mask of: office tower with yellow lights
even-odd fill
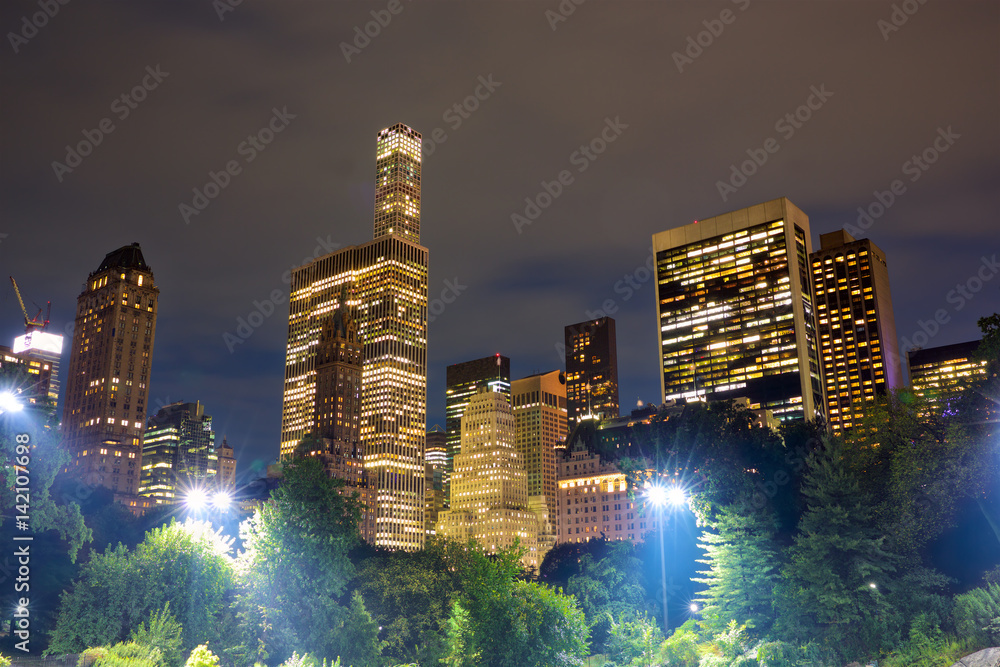
[[[454,457],[460,449],[461,435],[461,418],[471,398],[483,387],[499,392],[510,400],[511,391],[510,370],[510,359],[498,353],[492,356],[451,365],[446,368],[446,430],[447,460],[445,472],[445,486],[447,498],[450,473],[453,468]]]
[[[544,517],[529,509],[528,481],[522,456],[515,444],[515,422],[512,408],[506,396],[482,387],[470,400],[461,419],[462,427],[461,450],[456,456],[452,476],[450,509],[441,513],[437,528],[438,535],[462,542],[474,539],[491,553],[513,545],[516,540],[528,550],[522,561],[528,567],[538,568],[545,553],[539,551],[538,532]]]
[[[439,424],[426,432],[425,461],[425,522],[427,535],[435,534],[439,514],[445,509],[447,498],[445,491],[445,471],[447,463],[447,455],[446,432]]]
[[[910,384],[914,393],[928,401],[931,411],[939,415],[948,415],[953,409],[953,404],[974,384],[986,378],[988,361],[978,360],[973,355],[982,342],[978,340],[932,348],[908,350],[907,361]]]
[[[901,361],[897,346],[888,272],[885,253],[868,239],[856,240],[844,230],[820,235],[820,249],[810,255],[819,344],[827,399],[826,412],[831,428],[836,431],[851,428],[862,415],[865,402],[903,385]]]
[[[769,409],[781,420],[809,418],[824,414],[824,408],[811,289],[809,218],[784,197],[655,234],[652,239],[656,262],[657,288],[655,292],[663,399],[712,400],[747,397],[753,409]]]
[[[574,423],[585,417],[604,419],[617,417],[619,413],[619,402],[615,319],[606,316],[598,319],[566,326],[564,332],[566,375],[566,390],[569,422]]]
[[[512,403],[516,427],[516,446],[523,459],[527,475],[529,497],[540,499],[547,506],[549,518],[555,517],[556,501],[556,451],[565,448],[568,429],[566,387],[565,375],[558,370],[537,374],[513,381],[511,385]]]
[[[115,491],[119,500],[135,508],[140,479],[143,434],[145,429],[149,380],[156,324],[158,289],[137,242],[107,254],[96,271],[90,273],[78,300],[65,393],[62,426],[65,445],[74,457],[67,470],[90,484],[100,485]]]
[[[363,354],[361,382],[360,436],[364,454],[364,466],[376,509],[370,539],[377,546],[414,551],[423,548],[425,532],[424,513],[428,250],[419,244],[420,216],[421,136],[401,123],[377,133],[375,239],[362,245],[344,248],[297,268],[292,274],[281,433],[281,455],[292,454],[300,441],[317,427],[317,350],[324,320],[339,306],[342,287],[346,286],[346,305],[352,310]]]
[[[212,417],[205,414],[204,407],[200,402],[192,403],[179,402],[165,406],[149,419],[143,441],[142,470],[138,494],[148,497],[156,504],[167,504],[182,501],[186,493],[196,490],[219,490],[216,483],[216,476],[219,472],[219,456],[215,447],[215,435],[212,429]]]

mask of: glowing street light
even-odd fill
[[[9,412],[18,412],[24,409],[24,407],[15,394],[11,392],[2,392],[0,395],[0,413]]]
[[[664,626],[664,633],[669,634],[669,619],[667,601],[667,587],[665,570],[664,529],[664,508],[669,507],[676,508],[687,504],[688,498],[686,491],[675,483],[665,486],[654,484],[649,487],[646,494],[652,504],[660,510],[659,529],[659,536],[661,556],[661,570]]]
[[[232,503],[232,498],[229,493],[222,491],[217,491],[212,497],[211,505],[214,509],[222,511],[228,510]]]
[[[689,606],[689,608],[690,612],[694,614],[698,613],[699,609],[697,604],[692,602]]]
[[[199,511],[205,508],[209,502],[209,498],[207,493],[203,489],[195,488],[188,492],[185,498],[185,503],[187,507],[195,511]]]

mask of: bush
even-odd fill
[[[122,642],[109,647],[98,649],[90,649],[82,655],[78,664],[84,664],[84,658],[89,652],[95,658],[92,663],[93,667],[167,667],[164,661],[163,656],[159,649],[133,642]]]
[[[185,664],[185,667],[219,667],[219,658],[210,651],[206,644],[201,644],[193,649]]]
[[[964,594],[956,596],[953,616],[958,636],[968,638],[984,647],[996,645],[1000,640],[1000,633],[989,627],[996,628],[1000,623],[996,623],[1000,616],[1000,584],[989,584],[984,587],[975,589]]]

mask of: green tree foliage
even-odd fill
[[[208,648],[207,644],[202,644],[195,647],[191,652],[185,664],[185,667],[219,667],[220,661],[218,657]]]
[[[154,611],[162,609],[168,604],[183,628],[183,646],[187,649],[208,638],[216,641],[226,628],[224,622],[233,584],[233,566],[228,554],[230,544],[207,524],[190,520],[184,523],[175,522],[149,532],[133,553],[122,545],[93,556],[83,568],[71,591],[63,595],[57,624],[47,653],[75,653],[92,646],[105,646],[125,640]]]
[[[884,548],[885,536],[875,529],[872,519],[872,499],[863,492],[856,476],[846,462],[843,443],[838,437],[827,438],[821,449],[810,456],[803,491],[807,504],[785,573],[785,596],[781,604],[784,631],[797,638],[804,640],[819,636],[849,659],[867,656],[882,648],[878,639],[883,633],[888,606],[877,586],[884,584],[895,569],[895,557]]]
[[[711,532],[703,532],[699,540],[706,557],[698,562],[708,565],[708,570],[701,572],[706,576],[694,580],[708,586],[699,599],[704,627],[713,632],[723,631],[731,619],[743,619],[760,636],[767,635],[776,618],[774,590],[778,582],[782,556],[775,540],[776,522],[768,508],[756,509],[748,498],[740,502],[721,507],[710,524]]]
[[[696,621],[691,619],[675,630],[672,636],[666,639],[659,649],[659,662],[667,667],[698,667],[700,659],[699,648],[700,640]]]
[[[468,546],[441,539],[429,539],[423,552],[379,552],[360,563],[357,579],[357,588],[376,622],[383,628],[381,635],[385,640],[383,655],[401,662],[417,662],[423,664],[436,664],[443,656],[449,615],[460,590],[462,565],[469,557]]]
[[[566,590],[568,594],[575,596],[590,623],[594,651],[599,653],[605,645],[613,618],[652,612],[652,605],[648,604],[642,573],[642,564],[635,554],[635,549],[631,542],[621,541],[608,545],[604,556],[598,560],[592,553],[584,553],[579,560],[580,574],[570,576]]]
[[[181,625],[169,611],[169,601],[162,609],[151,613],[148,626],[144,623],[131,633],[130,641],[157,649],[163,657],[163,661],[166,667],[180,667],[183,656],[182,648],[183,642],[182,638],[183,630]]]
[[[360,627],[370,632],[373,625],[360,618],[353,600],[346,608],[340,601],[355,570],[347,554],[358,540],[359,511],[355,503],[340,493],[342,481],[330,479],[317,459],[301,458],[286,461],[283,467],[283,482],[266,503],[240,528],[245,548],[236,561],[242,589],[238,604],[245,645],[264,647],[262,652],[274,660],[285,660],[296,650],[303,650],[322,658],[344,657],[345,661],[361,665],[371,644],[371,638],[361,640],[352,629],[346,633],[347,624],[362,621]],[[353,659],[355,649],[363,653],[357,661]]]
[[[956,596],[954,610],[954,622],[957,633],[962,637],[967,637],[983,647],[1000,645],[1000,585],[990,584],[984,587],[978,588],[961,595]]]
[[[89,649],[81,655],[79,664],[89,664],[93,667],[167,667],[162,655],[157,648],[133,642],[121,642],[112,646]]]
[[[475,543],[469,543],[470,558],[461,566],[462,592],[449,620],[445,662],[453,667],[538,667],[550,665],[579,665],[587,652],[588,629],[584,615],[573,598],[540,584],[518,580],[522,550],[515,548],[488,557]]]
[[[620,667],[650,667],[657,664],[664,638],[662,633],[655,621],[644,615],[629,615],[623,618],[611,619],[608,643],[608,655],[613,657],[616,664]]]

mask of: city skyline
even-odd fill
[[[222,22],[210,7],[112,10],[70,5],[9,57],[0,85],[27,103],[12,111],[9,158],[1,168],[6,224],[0,231],[0,260],[17,279],[26,303],[53,301],[51,331],[66,334],[82,279],[108,250],[139,240],[162,290],[146,415],[179,400],[203,402],[236,452],[242,470],[274,459],[278,439],[289,286],[293,266],[367,240],[373,202],[371,136],[401,120],[423,134],[425,159],[420,235],[434,257],[429,281],[428,428],[443,423],[445,366],[500,352],[511,359],[513,379],[561,367],[562,327],[607,313],[618,321],[621,412],[658,397],[653,291],[648,269],[650,234],[785,195],[809,216],[814,249],[820,234],[846,228],[856,239],[868,238],[887,254],[898,338],[931,347],[977,339],[976,318],[999,310],[996,234],[997,114],[999,67],[986,45],[1000,11],[989,3],[927,4],[887,38],[877,24],[890,16],[892,2],[837,8],[761,2],[734,12],[737,20],[679,72],[676,57],[727,6],[583,6],[551,27],[547,3],[476,8],[411,4],[347,63],[339,46],[372,19],[367,4],[322,9],[237,6]],[[442,24],[460,33],[515,34],[534,51],[530,68],[510,47],[479,45],[452,75],[421,88],[404,86],[425,68],[441,69],[461,37],[432,46],[419,36]],[[234,36],[250,77],[212,59],[197,39],[186,54],[170,38],[196,27]],[[106,115],[115,126],[70,173],[54,174],[52,162],[68,163],[64,146],[84,141]],[[800,63],[764,47],[753,68],[740,68],[741,57],[776,26],[785,28]],[[19,308],[10,289],[0,298],[2,344],[23,333]],[[14,31],[37,6],[16,1],[0,10],[0,24]],[[141,86],[144,100],[123,119],[111,102]],[[254,55],[255,23],[268,24],[274,36],[264,54]],[[134,58],[108,61],[96,40],[101,36]],[[249,134],[263,137],[251,163],[238,148]],[[200,204],[194,191],[217,194],[185,220],[178,206]],[[739,114],[722,111],[724,100],[743,99]],[[587,39],[596,29],[609,32],[607,45]],[[642,72],[655,70],[655,87],[640,82]],[[399,57],[412,49],[424,55],[426,63]],[[228,160],[239,160],[240,174],[225,172]],[[276,46],[295,35],[299,50]],[[806,29],[822,23],[829,28],[819,37]],[[775,153],[765,149],[770,136],[781,145]],[[70,360],[66,338],[62,382]],[[516,228],[512,214],[531,220]],[[849,51],[840,63],[826,55]]]

